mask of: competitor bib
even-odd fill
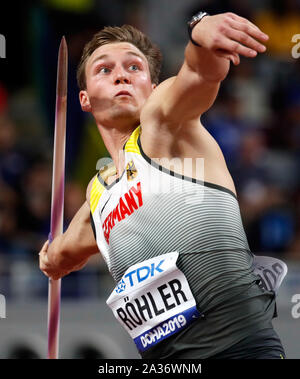
[[[274,291],[276,295],[282,282],[288,271],[287,266],[284,262],[276,258],[271,257],[267,256],[254,256],[253,266],[254,268],[254,273],[258,275],[261,280],[261,286],[270,291]]]
[[[111,309],[116,318],[131,336],[140,352],[145,351],[170,336],[180,331],[198,318],[200,314],[196,307],[196,303],[191,291],[187,280],[184,274],[177,268],[176,263],[178,256],[178,252],[173,252],[158,256],[131,266],[125,273],[122,278],[109,297],[106,302]]]

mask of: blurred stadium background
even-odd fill
[[[267,52],[252,60],[243,59],[238,67],[233,67],[223,85],[216,103],[203,117],[202,121],[219,143],[236,184],[243,219],[250,246],[254,253],[282,258],[288,265],[290,271],[278,295],[278,318],[273,322],[281,337],[289,358],[300,358],[300,310],[291,298],[300,292],[300,60],[292,57],[293,36],[300,33],[300,0],[228,0],[224,1],[178,0],[113,0],[109,2],[100,0],[31,0],[1,5],[0,33],[6,38],[6,58],[0,59],[0,293],[6,297],[6,318],[0,319],[0,358],[45,358],[47,346],[47,296],[48,280],[38,269],[38,252],[49,233],[57,51],[62,34],[66,36],[69,52],[69,64],[65,202],[65,228],[83,201],[88,180],[95,174],[97,160],[108,155],[91,117],[80,110],[76,80],[76,68],[84,43],[104,25],[132,24],[148,34],[162,49],[164,60],[161,80],[176,73],[182,61],[184,48],[187,41],[186,20],[200,9],[213,13],[232,11],[253,21],[270,36]],[[73,273],[62,280],[62,295],[60,357],[69,358],[139,358],[126,332],[117,323],[104,302],[114,285],[101,258],[97,255],[82,271]]]

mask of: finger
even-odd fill
[[[240,63],[240,59],[239,54],[235,53],[232,54],[232,58],[231,60],[234,65],[239,65]]]
[[[243,32],[257,39],[265,42],[266,41],[269,39],[268,35],[264,33],[258,28],[253,24],[249,24],[240,22],[232,19],[229,23],[230,26],[235,29]]]
[[[41,265],[40,268],[44,275],[48,277],[49,279],[50,276],[46,270],[41,268]]]
[[[48,265],[49,263],[49,261],[48,256],[46,251],[42,251],[39,255],[40,255],[40,263],[41,261],[44,265]]]
[[[58,280],[65,276],[69,274],[69,271],[63,271],[65,272],[56,273],[52,273],[49,277],[53,280]]]
[[[235,20],[242,23],[250,25],[256,29],[261,31],[258,27],[258,26],[253,23],[249,20],[243,17],[237,15],[237,14],[230,12],[226,13],[227,17],[228,16],[234,20]]]
[[[233,21],[239,22],[239,23],[252,28],[252,30],[256,30],[259,34],[260,32],[260,37],[256,37],[256,38],[261,39],[268,42],[269,36],[262,31],[259,27],[247,19],[230,12],[227,14],[231,19]]]
[[[44,260],[45,259],[40,258],[39,263],[39,267],[42,272],[44,272],[48,271],[49,268],[47,264]]]
[[[41,255],[47,252],[49,244],[49,240],[47,240],[43,245],[41,251],[40,250],[39,255]]]
[[[51,279],[56,280],[60,279],[60,278],[69,274],[69,271],[66,271],[54,272],[50,270],[46,270],[48,269],[44,267],[44,268],[40,270],[44,273],[44,275]]]
[[[221,57],[225,58],[231,61],[234,65],[238,65],[240,62],[240,58],[238,54],[236,53],[231,53],[226,50],[222,49],[217,49],[215,54]]]
[[[233,40],[241,43],[245,46],[260,53],[265,52],[266,48],[266,47],[247,34],[247,33],[233,29],[230,28],[226,33],[227,37],[228,37]]]
[[[255,57],[257,54],[258,53],[254,50],[242,45],[239,42],[233,41],[227,38],[223,38],[220,42],[220,44],[222,47],[224,49],[228,51],[230,52],[228,53],[236,53],[243,56],[251,58]]]
[[[62,276],[53,274],[49,276],[51,278],[49,279],[56,280],[57,280],[61,278],[61,277]]]

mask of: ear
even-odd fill
[[[90,103],[88,94],[86,90],[81,90],[79,93],[79,98],[82,110],[86,112],[91,112],[91,105]]]

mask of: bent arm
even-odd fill
[[[218,56],[212,52],[204,48],[195,47],[191,42],[186,46],[185,55],[185,60],[178,74],[175,78],[170,79],[169,87],[162,103],[162,116],[166,121],[171,123],[180,121],[182,123],[197,118],[212,106],[217,96],[220,86],[222,80],[224,80],[229,70],[230,65],[229,60]]]
[[[232,13],[226,13],[213,16],[206,16],[195,26],[192,32],[192,39],[202,47],[196,46],[189,42],[185,50],[185,57],[184,62],[177,76],[162,83],[153,93],[149,103],[149,109],[152,113],[156,111],[161,123],[165,121],[169,125],[185,124],[186,121],[197,119],[203,113],[209,109],[215,100],[221,83],[227,76],[230,66],[230,61],[236,65],[240,63],[239,54],[248,57],[255,57],[258,52],[264,52],[266,47],[256,40],[265,41],[269,38],[249,21]]]
[[[99,251],[93,232],[90,220],[90,209],[87,200],[75,215],[65,233],[55,238],[50,245],[48,241],[47,241],[40,252],[40,268],[46,276],[48,276],[56,280],[70,273],[83,267],[87,262],[90,256],[95,254]]]

